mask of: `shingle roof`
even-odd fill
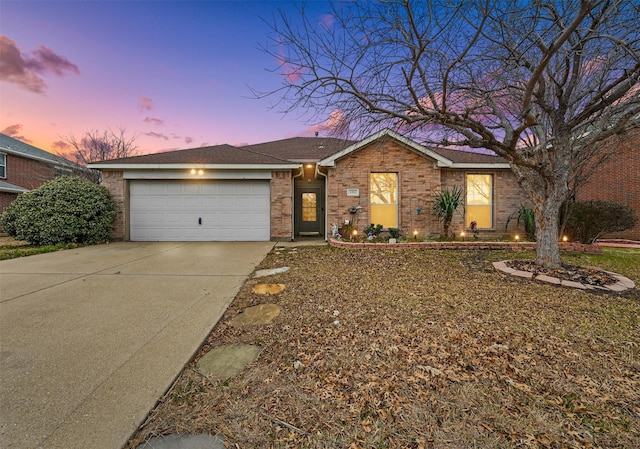
[[[86,168],[70,161],[64,158],[48,152],[11,137],[5,134],[0,133],[0,151],[21,155],[28,158],[33,159],[43,160],[54,164],[68,166],[78,169],[86,170]]]
[[[258,153],[242,148],[225,144],[220,145],[150,154],[96,162],[100,165],[139,164],[234,164],[238,165],[273,164],[282,164],[288,162],[283,159]]]
[[[507,163],[508,161],[501,157],[495,155],[479,153],[465,150],[458,150],[430,147],[431,150],[445,157],[455,163],[487,163],[491,164],[500,163]]]
[[[323,137],[296,137],[292,138],[246,146],[242,148],[259,153],[285,159],[289,161],[302,162],[313,162],[318,161],[333,154],[354,143],[353,141],[335,138]]]
[[[220,145],[180,150],[102,161],[94,163],[102,167],[106,165],[123,165],[152,164],[156,165],[175,164],[258,165],[266,165],[308,162],[316,162],[330,157],[357,142],[348,140],[326,137],[295,137],[291,138],[239,147],[224,144]],[[428,147],[428,149],[450,160],[454,163],[468,163],[487,164],[506,163],[505,159],[493,155],[457,150]]]

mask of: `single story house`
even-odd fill
[[[471,152],[428,148],[390,130],[383,130],[359,141],[350,141],[325,137],[300,137],[240,147],[222,145],[130,157],[93,163],[89,166],[102,171],[102,184],[108,188],[117,203],[117,216],[112,238],[136,241],[259,241],[296,239],[302,236],[320,236],[327,238],[336,232],[361,232],[370,223],[381,224],[386,228],[398,228],[403,235],[411,237],[438,236],[443,228],[431,214],[435,193],[459,185],[464,191],[464,202],[451,227],[458,235],[475,221],[482,237],[512,235],[523,231],[515,229],[516,220],[512,220],[507,231],[508,217],[523,204],[527,204],[527,196],[518,185],[505,160],[496,156]]]
[[[32,190],[57,177],[66,175],[71,176],[83,176],[90,179],[95,178],[95,172],[61,157],[38,148],[4,134],[0,133],[0,213],[22,193]]]

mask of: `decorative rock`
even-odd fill
[[[549,283],[559,285],[561,284],[561,280],[557,278],[545,275],[540,275],[535,278],[535,280]]]
[[[265,269],[257,270],[254,274],[254,278],[258,278],[272,275],[287,272],[289,269],[289,267],[279,267],[281,268]]]
[[[247,308],[240,314],[231,319],[229,323],[233,326],[254,325],[260,325],[269,324],[281,313],[281,307],[275,304],[263,304]]]
[[[262,295],[275,295],[281,292],[285,289],[285,284],[257,284],[252,288],[252,293]]]
[[[213,375],[221,380],[226,380],[234,376],[244,369],[246,365],[256,360],[262,350],[259,346],[244,344],[234,344],[223,346],[213,349],[200,359],[197,364],[198,370],[204,375]]]
[[[224,441],[224,437],[218,435],[214,436],[207,434],[186,434],[184,435],[172,434],[170,435],[153,437],[146,442],[136,447],[136,449],[225,449]]]

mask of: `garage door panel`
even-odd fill
[[[200,182],[146,180],[132,180],[130,186],[130,240],[147,241],[267,241],[270,237],[270,196],[269,181],[263,180],[206,181]]]

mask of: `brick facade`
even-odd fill
[[[636,129],[624,136],[618,136],[611,138],[607,144],[616,151],[607,162],[598,167],[585,185],[577,190],[576,198],[578,201],[593,200],[611,201],[629,206],[635,211],[638,221],[633,229],[604,236],[606,238],[622,238],[636,240],[640,240],[640,129]]]
[[[271,229],[270,231],[272,240],[291,240],[293,233],[293,184],[291,171],[273,171],[270,183],[271,201]]]
[[[493,181],[493,229],[480,231],[480,238],[486,239],[510,237],[516,234],[524,235],[524,225],[517,226],[517,219],[511,220],[507,229],[507,223],[511,215],[519,209],[521,205],[530,207],[530,199],[519,185],[510,169],[488,169],[478,170],[444,169],[442,175],[442,189],[450,189],[455,185],[465,187],[467,174],[487,174],[492,175]],[[464,228],[464,207],[460,207],[460,213],[455,215],[452,226],[457,236]]]
[[[511,213],[527,202],[527,198],[509,169],[473,170],[441,169],[436,166],[435,161],[404,146],[398,141],[391,139],[382,139],[371,144],[336,161],[336,168],[329,168],[327,185],[328,193],[328,225],[337,224],[343,228],[345,220],[357,220],[354,228],[360,232],[370,223],[369,188],[370,172],[394,172],[398,174],[398,226],[403,236],[413,236],[416,230],[419,237],[436,237],[440,235],[443,226],[431,214],[435,194],[441,190],[458,185],[464,188],[466,173],[480,173],[493,175],[494,189],[494,228],[480,233],[482,238],[496,238],[515,233],[515,220],[510,224],[509,231],[505,229],[506,221]],[[464,227],[464,208],[461,207],[452,224],[452,230],[458,234]],[[359,189],[360,197],[347,196],[347,189]],[[349,213],[349,207],[362,206],[360,213],[356,215]],[[419,213],[416,208],[422,209]]]
[[[101,184],[108,189],[116,205],[116,216],[113,229],[110,237],[115,240],[128,240],[128,219],[126,211],[128,211],[128,191],[127,193],[128,184],[123,176],[123,172],[119,171],[103,171]]]

